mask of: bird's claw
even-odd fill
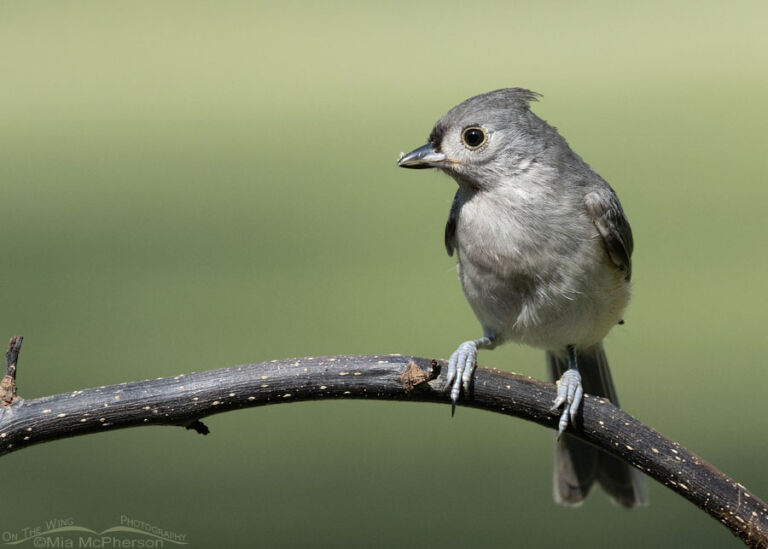
[[[450,394],[452,402],[452,416],[459,397],[462,386],[466,394],[469,392],[472,376],[476,365],[477,353],[477,343],[474,341],[467,341],[460,344],[456,351],[452,354],[449,360],[448,369],[445,385],[446,388],[450,387]]]
[[[568,369],[556,383],[558,392],[554,403],[550,410],[551,412],[555,412],[563,405],[563,409],[559,421],[557,437],[559,439],[568,425],[569,421],[574,427],[576,424],[576,416],[584,393],[581,381],[581,377],[577,370],[573,369]]]

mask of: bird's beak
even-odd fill
[[[443,166],[446,160],[446,156],[443,153],[437,152],[432,144],[426,144],[406,154],[402,154],[397,163],[399,167],[418,169],[430,168]]]

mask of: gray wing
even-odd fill
[[[615,265],[624,272],[627,281],[631,280],[631,256],[633,249],[633,238],[631,228],[618,199],[612,189],[609,187],[604,190],[596,191],[586,194],[585,203],[588,213],[602,238],[609,256]]]
[[[459,191],[457,190],[451,206],[448,219],[445,228],[444,240],[446,250],[449,256],[453,255],[456,246],[455,241],[455,237],[458,218],[459,202]]]

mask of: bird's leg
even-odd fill
[[[556,411],[560,406],[564,406],[560,417],[557,436],[558,440],[563,433],[569,422],[575,427],[576,423],[576,416],[584,393],[578,368],[576,351],[573,345],[567,345],[568,359],[568,368],[556,383],[557,387],[557,397],[550,411]]]
[[[485,335],[482,338],[461,343],[457,349],[450,357],[446,379],[446,388],[451,387],[452,413],[452,417],[455,411],[455,407],[460,394],[461,387],[463,386],[465,393],[468,393],[476,363],[478,349],[491,349],[495,348],[495,340],[494,336]]]

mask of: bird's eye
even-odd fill
[[[471,150],[477,149],[484,144],[487,138],[485,131],[479,127],[469,127],[464,130],[462,134],[462,139],[466,147]]]

